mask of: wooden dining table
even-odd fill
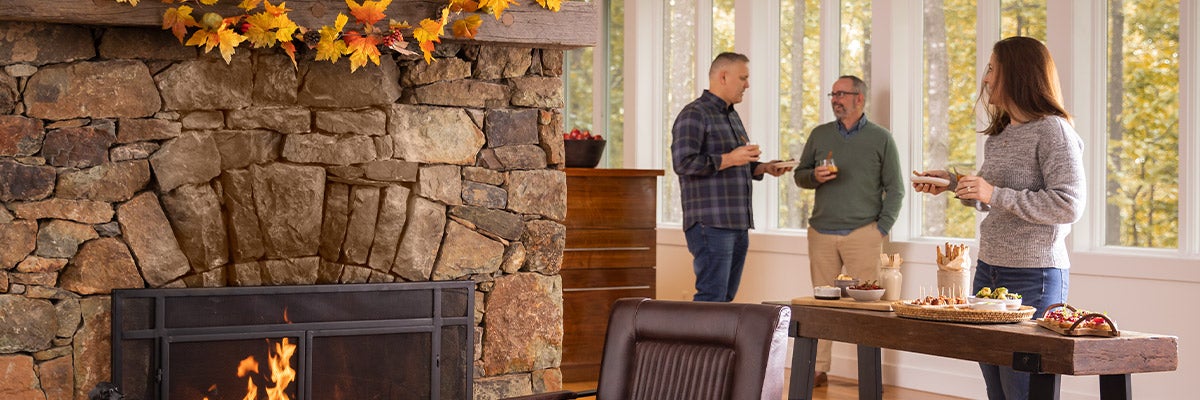
[[[885,348],[1011,367],[1031,374],[1030,399],[1059,399],[1060,375],[1098,375],[1100,399],[1132,399],[1131,373],[1175,371],[1178,365],[1178,344],[1175,336],[1124,331],[1117,337],[1067,336],[1042,327],[1032,321],[996,324],[955,323],[898,317],[894,312],[840,308],[795,304],[790,301],[770,301],[766,304],[789,305],[793,311],[789,335],[795,339],[788,400],[812,399],[816,344],[817,338],[856,344],[857,348],[860,399],[882,399],[881,349]]]

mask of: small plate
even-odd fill
[[[775,165],[780,167],[789,168],[793,168],[798,166],[799,165],[799,161],[793,160],[789,161],[783,161],[772,163]]]
[[[949,185],[949,180],[942,178],[935,177],[929,176],[911,176],[910,180],[915,183],[925,183],[932,184],[936,186],[944,187]]]

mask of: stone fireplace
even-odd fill
[[[351,74],[345,60],[333,65],[302,54],[296,66],[281,52],[240,47],[230,63],[181,44],[158,28],[86,26],[7,17],[0,6],[0,267],[0,395],[3,399],[81,399],[100,382],[111,381],[111,294],[113,290],[348,284],[466,280],[474,282],[474,399],[491,399],[556,389],[561,386],[562,303],[560,269],[564,244],[565,192],[561,130],[562,47],[477,41],[439,44],[434,63],[386,52],[381,66],[369,65]]]

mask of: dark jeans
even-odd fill
[[[740,281],[748,248],[748,230],[709,227],[698,223],[689,228],[685,232],[688,250],[694,256],[693,267],[696,277],[694,301],[729,302],[735,297]]]
[[[1069,270],[1054,268],[1014,268],[995,266],[979,261],[977,265],[973,286],[974,293],[985,286],[991,288],[1006,287],[1008,291],[1022,295],[1022,305],[1036,307],[1035,318],[1040,317],[1049,305],[1066,301],[1069,287]],[[1030,377],[1029,373],[1016,371],[1009,367],[979,363],[987,388],[988,400],[1022,400],[1028,398]]]

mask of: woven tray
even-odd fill
[[[992,311],[976,310],[968,308],[957,308],[949,306],[921,306],[908,304],[903,301],[897,301],[892,304],[893,311],[900,317],[935,321],[982,324],[1015,323],[1028,320],[1034,315],[1036,309],[1030,306],[1021,306],[1017,311]]]

